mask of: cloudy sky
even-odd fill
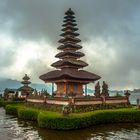
[[[26,72],[28,74],[32,77],[32,82],[43,82],[37,77],[53,69],[50,64],[57,60],[54,57],[57,52],[57,48],[60,44],[56,43],[60,38],[59,36],[64,15],[64,12],[71,7],[76,14],[76,18],[79,28],[80,38],[82,41],[81,45],[84,46],[82,50],[86,55],[83,59],[90,65],[85,69],[98,74],[103,78],[101,79],[108,82],[110,88],[121,89],[131,89],[140,87],[140,16],[140,0],[1,0],[0,3],[0,77],[15,79],[20,80]]]

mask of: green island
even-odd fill
[[[127,108],[114,109],[98,110],[82,113],[72,113],[66,116],[59,112],[54,112],[41,109],[37,109],[29,107],[25,107],[27,106],[25,104],[20,102],[4,101],[0,101],[0,107],[4,107],[5,109],[7,114],[13,115],[19,118],[20,119],[32,121],[36,121],[37,122],[39,127],[50,129],[64,130],[79,129],[84,128],[95,125],[110,123],[129,123],[140,122],[140,109],[136,108],[131,108],[133,107]]]
[[[81,41],[78,37],[80,34],[76,31],[78,30],[75,18],[75,13],[69,8],[65,13],[62,28],[63,33],[59,36],[62,36],[58,42],[62,44],[56,48],[60,51],[54,56],[59,59],[59,60],[51,64],[55,69],[39,76],[39,78],[47,84],[51,84],[51,94],[46,90],[39,91],[29,86],[31,83],[30,78],[26,73],[21,82],[22,86],[17,89],[12,89],[6,88],[4,92],[3,97],[1,96],[0,106],[5,108],[7,114],[14,115],[20,119],[26,120],[33,121],[37,122],[38,126],[43,128],[52,129],[63,130],[67,130],[80,129],[92,126],[101,124],[114,123],[129,123],[140,122],[140,118],[139,99],[137,101],[137,108],[133,107],[130,103],[129,98],[130,94],[128,90],[124,90],[123,94],[119,94],[118,91],[115,96],[111,95],[109,91],[109,86],[107,82],[103,80],[101,86],[99,79],[101,79],[101,76],[83,69],[85,67],[89,65],[81,59],[85,54],[79,50],[83,47],[79,44]],[[95,89],[90,89],[87,84],[95,84]]]

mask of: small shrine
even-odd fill
[[[34,89],[28,85],[32,83],[29,81],[30,79],[26,73],[24,77],[23,76],[23,81],[20,83],[24,85],[17,90],[21,92],[21,96],[24,97],[26,97],[34,91]]]
[[[12,89],[6,88],[4,91],[4,100],[13,100],[13,99],[15,96],[17,92],[17,89]]]

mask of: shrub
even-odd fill
[[[0,101],[0,107],[7,107],[5,106],[11,104],[14,105],[21,105],[25,102],[21,101]]]
[[[40,112],[38,118],[38,123],[40,127],[43,127],[53,129],[59,129],[63,130],[74,129],[78,129],[88,127],[92,125],[102,124],[109,123],[126,122],[140,122],[140,110],[128,109],[119,109],[117,110],[103,110],[97,111],[78,114],[73,114],[69,116],[64,116],[60,115],[57,113],[54,114],[54,113],[50,115],[46,112]]]
[[[11,105],[6,105],[5,109],[7,114],[14,115],[18,115],[18,110],[20,107],[21,106]]]
[[[0,100],[0,107],[3,107],[3,102],[4,101]]]
[[[37,121],[40,127],[42,127],[52,129],[67,130],[74,129],[78,129],[88,127],[92,125],[102,124],[111,123],[123,123],[136,122],[140,122],[140,109],[127,108],[123,109],[119,109],[101,110],[83,113],[76,113],[70,114],[67,116],[62,115],[62,113],[55,112],[49,111],[38,110],[38,109],[27,108],[20,105],[7,105],[6,108],[6,113],[16,115],[18,115],[18,117],[23,119]]]
[[[37,120],[38,114],[39,114],[39,110],[35,109],[25,108],[20,108],[18,111],[18,117],[26,120],[33,120],[31,121],[36,120]]]

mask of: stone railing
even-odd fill
[[[119,104],[124,103],[125,104],[129,103],[129,101],[127,97],[128,96],[124,96],[118,97],[120,96],[116,97],[118,96],[115,97],[111,96],[113,97],[109,97],[105,98],[104,103],[107,104]]]
[[[123,96],[119,97],[115,96],[101,97],[89,96],[81,97],[77,98],[79,97],[64,97],[66,98],[60,97],[53,97],[37,96],[39,97],[35,96],[32,96],[30,97],[31,96],[27,97],[27,102],[34,103],[43,103],[47,105],[47,104],[60,105],[68,105],[70,104],[78,106],[81,105],[94,105],[111,104],[129,104],[129,100],[127,96]]]

